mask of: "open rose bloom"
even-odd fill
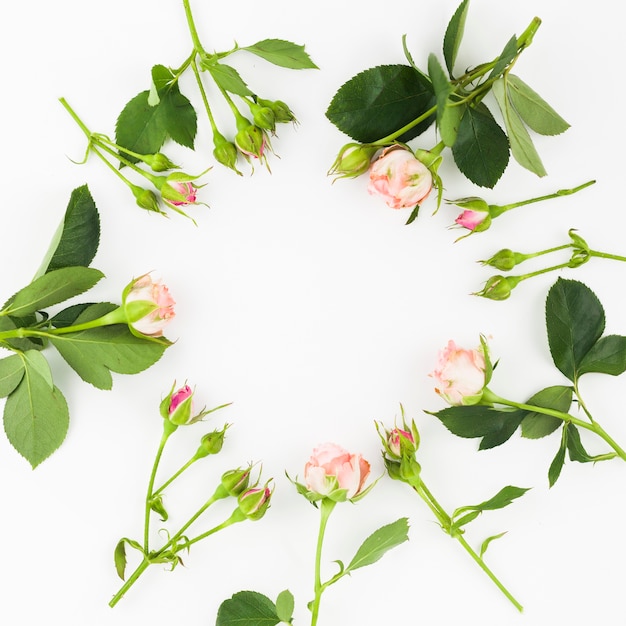
[[[394,209],[407,208],[414,208],[427,198],[433,186],[433,178],[429,169],[408,149],[398,145],[394,145],[385,149],[370,167],[368,190],[370,194],[377,194],[382,196],[389,207]]]
[[[130,328],[144,336],[161,337],[166,326],[175,316],[175,302],[171,296],[167,287],[160,281],[153,281],[148,273],[132,281],[127,287],[123,295],[123,305]]]
[[[305,465],[304,476],[306,487],[311,493],[324,498],[329,498],[336,501],[351,500],[360,495],[364,495],[364,484],[370,473],[370,464],[359,454],[352,454],[334,443],[325,443],[314,449],[309,461]]]
[[[454,341],[450,340],[445,348],[439,354],[438,362],[434,371],[430,374],[436,381],[435,391],[451,405],[468,405],[477,404],[480,400],[488,380],[487,372],[490,368],[488,361],[485,356],[486,348],[484,344],[479,348],[470,350],[457,347]]]

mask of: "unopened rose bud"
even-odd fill
[[[515,267],[519,263],[524,260],[525,256],[508,249],[501,249],[489,259],[481,262],[483,265],[487,265],[495,268],[501,271],[509,271]]]
[[[483,289],[473,295],[481,296],[489,299],[498,301],[507,299],[520,280],[518,277],[508,276],[496,275],[491,277],[487,280]]]
[[[269,488],[269,481],[261,488],[256,488],[250,489],[240,494],[238,498],[238,505],[241,512],[249,519],[253,521],[261,519],[265,514],[270,505],[270,502],[273,491]]]
[[[269,107],[256,104],[251,106],[251,112],[253,116],[254,124],[260,128],[267,131],[274,132],[276,124],[276,119],[274,111]]]
[[[371,160],[378,148],[366,144],[354,143],[347,143],[340,151],[334,163],[327,174],[336,176],[336,178],[348,178],[357,177],[367,172],[371,164]]]
[[[226,431],[228,427],[226,424],[223,429],[214,431],[203,436],[199,447],[195,454],[196,459],[219,453],[223,446]]]
[[[157,198],[153,191],[133,185],[131,189],[136,200],[138,206],[146,210],[163,214],[163,212],[160,208]]]
[[[238,149],[247,157],[253,157],[259,159],[263,159],[267,143],[267,137],[261,128],[253,124],[248,124],[240,129],[235,136],[235,143]]]
[[[403,454],[413,454],[415,451],[415,440],[411,432],[395,428],[388,434],[388,451],[394,456],[399,458],[403,456]]]
[[[227,140],[222,136],[214,137],[214,146],[213,155],[218,162],[223,165],[234,171],[239,175],[243,174],[238,170],[236,166],[238,158],[238,151],[236,146],[234,143]]]
[[[168,203],[178,207],[196,203],[197,195],[197,189],[190,181],[169,181],[160,188],[161,195]]]
[[[157,153],[155,154],[147,155],[143,155],[141,159],[145,163],[154,171],[161,172],[166,171],[172,169],[177,169],[179,166],[173,163],[167,156],[162,153]]]
[[[286,103],[279,100],[275,101],[267,100],[259,98],[257,101],[261,106],[268,107],[273,111],[276,123],[280,123],[297,122],[295,116]]]
[[[229,495],[237,497],[247,489],[249,483],[251,468],[247,467],[248,468],[239,468],[227,471],[221,476],[221,486],[227,491]]]

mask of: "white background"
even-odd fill
[[[513,162],[493,191],[475,188],[456,170],[448,151],[441,171],[448,198],[479,194],[492,203],[508,203],[597,179],[597,184],[575,196],[521,208],[497,219],[490,230],[454,244],[461,231],[448,229],[459,211],[445,205],[433,216],[434,200],[427,201],[417,222],[405,227],[407,212],[392,210],[366,192],[366,178],[332,183],[326,172],[346,139],[323,115],[336,89],[358,71],[382,63],[404,63],[401,36],[422,68],[430,51],[441,56],[441,40],[457,0],[375,2],[192,2],[201,39],[207,49],[223,50],[273,36],[303,44],[321,70],[289,71],[240,54],[232,61],[260,96],[286,100],[299,118],[299,127],[281,126],[270,157],[271,175],[261,167],[241,178],[218,166],[207,174],[200,198],[211,206],[191,208],[198,225],[173,214],[170,220],[139,210],[128,190],[93,156],[80,167],[86,140],[57,100],[64,95],[93,130],[113,135],[116,116],[130,98],[148,87],[152,64],[180,65],[191,49],[181,2],[159,0],[35,1],[4,6],[0,37],[3,71],[1,300],[25,285],[36,271],[73,189],[87,182],[101,213],[102,242],[93,265],[107,274],[91,297],[118,302],[124,285],[149,270],[169,284],[178,312],[167,333],[176,343],[153,368],[137,376],[115,376],[112,391],[100,391],[82,382],[54,352],[46,353],[70,406],[71,424],[65,444],[35,471],[0,437],[0,623],[21,626],[47,622],[94,626],[180,623],[188,626],[213,625],[219,603],[240,589],[255,589],[273,598],[286,587],[296,595],[296,624],[308,624],[318,512],[294,491],[284,474],[300,475],[313,446],[329,439],[371,460],[374,477],[383,473],[374,420],[392,425],[402,403],[421,431],[420,461],[426,483],[448,509],[483,501],[508,483],[533,489],[505,510],[486,514],[469,527],[467,538],[476,547],[485,537],[507,529],[507,536],[491,545],[486,560],[526,608],[521,617],[454,541],[441,532],[423,503],[405,485],[385,479],[359,504],[338,506],[330,521],[324,556],[325,578],[334,573],[333,559],[349,560],[362,540],[376,528],[405,515],[411,519],[410,542],[330,589],[323,598],[320,624],[455,624],[623,623],[625,463],[615,460],[595,466],[567,463],[555,488],[548,489],[547,468],[558,447],[558,435],[534,442],[515,436],[502,447],[478,453],[476,441],[456,438],[424,411],[444,408],[429,377],[439,350],[451,339],[472,348],[485,333],[500,364],[490,387],[498,394],[522,401],[545,386],[566,383],[550,360],[544,324],[544,297],[558,275],[551,273],[521,284],[508,301],[498,303],[471,296],[492,273],[475,262],[504,247],[530,252],[567,242],[567,229],[576,227],[592,248],[623,254],[623,104],[620,100],[622,25],[611,2],[473,0],[458,66],[490,60],[538,14],[544,22],[514,70],[572,124],[565,135],[535,139],[549,176],[539,179]],[[227,421],[231,424],[223,453],[196,466],[168,495],[173,530],[210,495],[222,471],[252,461],[262,462],[264,477],[275,477],[276,490],[270,511],[262,521],[237,525],[198,545],[173,573],[153,565],[114,610],[106,605],[119,586],[111,555],[120,536],[141,538],[143,497],[162,425],[157,406],[174,381],[194,384],[199,405],[233,404],[203,424],[178,430],[164,456],[163,469],[173,471],[192,453],[200,436]],[[626,334],[622,265],[594,259],[584,267],[558,274],[586,282],[605,305],[608,332]],[[581,390],[592,412],[617,441],[626,444],[622,378],[588,375]],[[165,151],[193,174],[213,164],[208,126],[191,74],[181,85],[200,113],[196,152],[168,144]],[[230,514],[230,503],[205,520],[208,528]],[[437,143],[431,131],[411,145],[428,148]],[[604,451],[601,442],[584,440],[591,452]],[[224,131],[231,123],[218,106]]]

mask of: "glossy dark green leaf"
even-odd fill
[[[546,176],[546,171],[530,136],[519,115],[512,105],[508,95],[508,90],[506,77],[493,82],[492,90],[502,114],[506,129],[512,155],[519,164],[530,171],[541,177]]]
[[[454,66],[463,35],[469,3],[469,0],[463,0],[456,10],[447,27],[444,38],[443,45],[443,50],[446,66],[450,75],[453,75]]]
[[[400,518],[394,522],[386,525],[378,529],[364,541],[347,567],[346,572],[350,572],[362,567],[373,564],[383,557],[388,551],[406,541],[408,541],[408,533],[409,527],[407,518]]]
[[[109,389],[113,386],[111,372],[123,374],[135,374],[147,369],[160,359],[167,345],[133,335],[126,324],[115,324],[52,337],[50,341],[66,361],[82,379],[101,389]],[[75,321],[80,323],[94,318],[94,311],[106,311],[100,304],[87,308]]]
[[[432,414],[436,416],[449,431],[458,436],[466,438],[482,438],[479,449],[487,449],[500,445],[509,439],[518,427],[526,412],[515,410],[501,410],[490,407],[478,405],[470,406],[456,406],[447,408]]]
[[[66,401],[59,389],[54,386],[49,366],[44,356],[38,351],[30,351],[23,354],[24,374],[19,384],[7,398],[4,411],[4,426],[7,437],[13,446],[34,468],[51,455],[61,444],[65,438],[69,424],[69,413]]]
[[[435,119],[435,97],[431,83],[419,72],[407,65],[384,65],[368,69],[358,74],[345,83],[334,96],[326,112],[326,116],[337,128],[357,141],[366,143],[377,141],[395,132],[432,109],[432,114],[397,139],[407,142],[426,130]]]
[[[103,276],[102,272],[93,268],[76,266],[74,267],[66,267],[50,271],[36,279],[26,287],[15,294],[6,310],[12,316],[23,316],[31,314],[50,306],[57,304],[86,291],[95,285]]]
[[[95,303],[82,303],[69,306],[50,318],[50,324],[55,328],[62,328],[73,325],[75,324],[77,319],[87,308],[91,307]],[[111,305],[111,311],[116,305]]]
[[[278,39],[266,39],[241,49],[252,53],[278,66],[285,67],[291,69],[318,69],[306,52],[304,46],[295,44],[289,41]]]
[[[626,369],[626,337],[617,335],[608,335],[599,339],[582,359],[578,373],[579,376],[591,372],[608,374],[615,376],[622,374]]]
[[[582,463],[593,462],[601,458],[589,455],[582,443],[578,429],[573,424],[569,424],[568,429],[567,448],[570,460]]]
[[[586,356],[602,335],[605,325],[604,310],[596,295],[585,285],[578,281],[559,278],[549,291],[546,302],[546,322],[549,347],[555,366],[570,380],[574,383],[579,375],[579,370]]]
[[[548,104],[535,92],[518,77],[509,73],[508,77],[509,89],[509,96],[516,110],[527,126],[536,132],[543,135],[556,135],[561,133],[568,129],[570,125]]]
[[[36,276],[40,276],[50,271],[66,267],[77,266],[89,267],[98,249],[100,233],[100,221],[97,207],[86,184],[73,190],[64,217],[57,230]]]
[[[509,144],[505,133],[496,122],[488,108],[481,103],[475,108],[467,107],[461,120],[456,141],[452,148],[453,156],[456,164],[459,169],[470,181],[482,187],[493,188],[508,165],[509,157]]]
[[[564,413],[568,413],[572,403],[573,391],[571,387],[565,386],[553,386],[545,389],[536,394],[526,402],[526,404],[543,408],[553,409]],[[536,439],[541,438],[550,434],[556,430],[563,424],[563,420],[557,418],[552,416],[536,412],[527,412],[521,424],[521,432],[523,437],[531,439]]]
[[[274,603],[264,595],[260,593],[252,591],[241,591],[236,593],[229,599],[222,602],[218,610],[216,626],[274,626],[280,622]]]
[[[186,147],[193,149],[197,128],[197,118],[195,110],[188,99],[180,91],[177,82],[169,82],[167,78],[169,70],[157,71],[163,66],[155,66],[152,75],[157,77],[153,85],[152,93],[148,90],[141,92],[127,103],[118,117],[116,125],[116,143],[138,154],[153,154],[159,151],[168,137]],[[136,161],[136,159],[126,156],[129,160]]]
[[[0,398],[5,398],[16,388],[23,378],[25,368],[23,360],[21,356],[16,354],[0,359]]]

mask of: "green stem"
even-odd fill
[[[606,253],[601,252],[593,250],[588,251],[589,256],[598,258],[602,258],[614,260],[622,261],[626,262],[626,257],[624,256],[617,255]]]
[[[64,97],[60,97],[59,101],[81,129],[86,135],[91,142],[92,133],[80,118],[69,104]]]
[[[144,557],[144,558],[140,564],[129,578],[125,581],[123,585],[114,596],[109,603],[109,606],[112,608],[120,601],[127,591],[128,591],[150,564],[150,561]]]
[[[212,113],[200,74],[196,63],[194,59],[191,64],[192,69],[194,73],[196,80],[208,117],[212,130],[214,135],[219,132],[216,125],[214,117]]]
[[[570,264],[567,262],[561,264],[555,265],[530,272],[529,273],[510,277],[512,279],[517,279],[518,283],[524,280],[546,273],[553,271],[570,267]]]
[[[220,524],[209,530],[197,536],[178,545],[176,551],[178,552],[187,549],[192,545],[236,523],[246,520],[246,516],[237,507],[233,512],[229,518]]]
[[[172,483],[185,471],[198,459],[195,456],[188,461],[166,481],[153,493],[153,497],[155,497],[161,493]]]
[[[444,531],[457,540],[471,557],[514,606],[522,613],[523,607],[508,590],[486,564],[482,558],[471,547],[464,538],[460,532],[452,533],[452,521],[450,517],[443,508],[437,501],[420,478],[415,484],[410,483],[413,488],[436,516]]]
[[[521,612],[523,611],[523,607],[514,597],[495,575],[480,556],[475,552],[467,542],[462,535],[458,534],[455,537],[471,557],[517,609]]]
[[[184,9],[190,33],[194,47],[195,52],[201,55],[206,54],[202,45],[200,41],[193,17],[190,6],[189,0],[183,0]]]
[[[596,434],[608,444],[615,452],[619,457],[626,461],[626,453],[604,429],[595,421],[588,423],[569,414],[554,409],[521,403],[516,402],[499,397],[488,389],[484,389],[482,399],[485,403],[492,404],[496,403],[530,412],[543,414],[551,416],[561,420],[566,423],[571,423],[578,427]]]
[[[595,184],[596,180],[591,180],[574,188],[566,189],[562,189],[550,194],[545,195],[505,205],[490,205],[490,216],[494,218],[511,209],[530,204],[567,195],[573,194],[591,185]]]
[[[164,448],[169,437],[176,428],[169,420],[164,420],[164,427],[163,432],[155,458],[151,472],[148,485],[145,502],[144,529],[144,550],[145,554],[149,554],[149,533],[151,509],[151,501],[153,497],[153,492],[154,484],[158,467]]]
[[[320,504],[320,522],[315,557],[314,584],[314,590],[315,596],[311,608],[312,613],[311,626],[316,626],[318,620],[321,597],[325,587],[322,583],[321,578],[321,562],[322,550],[325,532],[329,517],[337,503],[327,498],[323,498]]]

